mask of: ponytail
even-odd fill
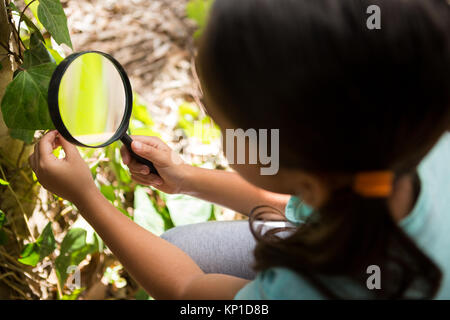
[[[415,243],[398,225],[393,219],[385,197],[368,197],[357,193],[353,188],[348,187],[334,192],[326,204],[311,214],[301,226],[292,230],[293,234],[286,238],[277,237],[274,231],[263,235],[255,229],[254,222],[265,212],[258,208],[250,215],[250,227],[258,242],[255,251],[255,270],[262,270],[272,267],[286,267],[296,271],[307,279],[327,298],[353,298],[344,296],[337,286],[330,284],[334,276],[346,276],[357,284],[363,296],[379,299],[432,298],[437,293],[442,275],[438,267],[419,249]],[[367,269],[371,265],[377,265],[381,273],[381,290],[370,290],[366,287]]]

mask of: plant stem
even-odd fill
[[[23,42],[21,38],[20,37],[20,31],[21,23],[23,19],[24,14],[28,7],[36,1],[37,0],[33,0],[29,2],[22,11],[20,15],[18,26],[17,30],[18,38],[23,45],[26,50],[26,47]],[[19,50],[19,56],[21,56],[21,48],[20,43],[18,44]]]
[[[25,142],[22,142],[22,147],[17,159],[16,163],[16,167],[20,167],[20,162],[26,147],[26,146]]]

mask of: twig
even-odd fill
[[[20,31],[21,23],[23,19],[24,14],[27,9],[32,4],[37,0],[33,0],[29,2],[22,11],[20,15],[17,31],[18,35],[18,38],[23,45],[26,50],[26,47],[23,42],[21,38],[20,37]],[[19,43],[19,56],[21,56],[21,47]]]
[[[55,273],[57,288],[59,299],[62,299],[63,295],[61,287],[58,276],[57,277],[56,270],[56,266],[54,263],[53,266],[52,272],[54,272]]]
[[[20,162],[26,148],[26,146],[25,142],[22,142],[22,147],[17,159],[16,166],[17,167],[21,166],[20,165]]]
[[[3,278],[5,278],[9,276],[16,275],[14,273],[10,271],[11,272],[8,272],[2,275],[0,275],[0,280]]]
[[[4,43],[0,42],[0,46],[4,48],[7,52],[8,54],[13,55],[17,63],[20,64],[22,63],[22,58],[19,56],[14,52],[10,50],[8,46],[7,47]]]
[[[19,57],[23,58],[20,50],[22,45],[26,48],[26,47],[22,39],[21,39],[19,31],[16,29],[14,25],[13,24],[12,29],[13,30],[16,37],[15,36],[14,39],[19,49]]]
[[[1,280],[4,282],[9,286],[22,295],[25,299],[30,300],[31,300],[30,297],[29,297],[20,289],[16,287],[18,286],[16,286],[5,278],[5,279]]]
[[[8,188],[15,198],[21,210],[28,230],[33,241],[34,242],[36,241],[34,237],[31,229],[29,225],[28,217],[26,215],[25,211],[19,198],[15,192],[12,188],[10,184],[7,185]],[[7,181],[7,179],[3,169],[1,165],[0,164],[0,169],[2,176],[5,181]]]
[[[17,261],[2,248],[2,250],[0,250],[0,254],[7,258],[7,259],[11,261],[11,263],[12,263],[18,266],[23,266]]]

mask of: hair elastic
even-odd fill
[[[356,193],[365,197],[387,197],[391,195],[393,187],[394,173],[388,170],[383,171],[374,171],[360,172],[355,175],[354,181],[353,188]]]

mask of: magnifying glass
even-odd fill
[[[48,102],[50,115],[55,127],[64,138],[73,144],[84,147],[104,147],[120,139],[128,150],[132,157],[140,163],[148,166],[151,173],[158,174],[152,162],[137,155],[131,148],[132,139],[127,133],[132,107],[133,100],[130,82],[125,71],[118,61],[109,55],[98,51],[85,51],[72,54],[63,60],[56,68],[51,79],[48,92]]]

